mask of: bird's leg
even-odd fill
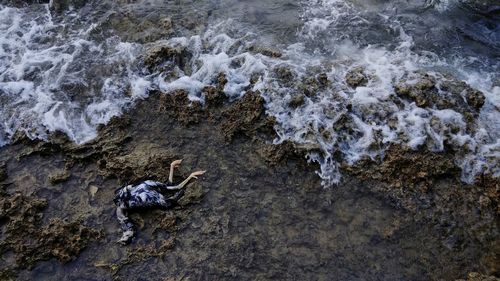
[[[173,161],[170,165],[169,177],[168,179],[170,184],[174,183],[173,182],[173,175],[174,169],[180,165],[182,161],[183,160],[177,160]]]
[[[198,171],[191,173],[186,179],[176,186],[167,186],[166,188],[169,190],[177,190],[183,188],[191,179],[195,178],[195,179],[199,176],[203,175],[206,171]]]
[[[131,239],[134,235],[134,227],[132,223],[129,218],[128,218],[125,210],[121,207],[117,207],[116,214],[123,232],[122,236],[118,242],[122,243],[123,244],[127,244]]]

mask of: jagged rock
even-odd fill
[[[51,1],[50,2],[50,9],[56,12],[62,12],[70,8],[74,8],[77,9],[83,7],[88,2],[84,0],[53,0]]]
[[[145,65],[151,70],[152,70],[164,63],[167,62],[177,66],[185,71],[191,57],[192,56],[188,50],[184,47],[173,47],[166,43],[162,43],[153,46],[146,52],[146,56],[144,60]]]
[[[68,170],[60,170],[52,172],[48,177],[48,180],[50,184],[54,185],[67,181],[71,175]]]
[[[275,75],[280,82],[284,84],[292,84],[297,76],[297,75],[290,67],[283,65],[281,65],[274,68],[273,71]]]
[[[221,126],[223,135],[227,141],[231,141],[237,134],[242,133],[249,136],[254,135],[257,130],[264,128],[264,130],[272,131],[272,120],[265,118],[264,111],[264,100],[258,91],[256,92],[249,91],[244,96],[222,112],[222,115],[225,120]]]
[[[473,89],[468,89],[465,95],[466,99],[468,104],[478,110],[484,105],[485,101],[485,97],[483,93],[477,90]]]
[[[6,180],[8,176],[7,171],[7,167],[5,163],[1,163],[0,161],[0,182]]]
[[[104,176],[118,178],[121,183],[131,183],[143,179],[150,179],[156,177],[160,180],[166,180],[168,177],[168,169],[170,162],[174,160],[176,155],[170,150],[153,144],[141,143],[136,146],[132,151],[127,154],[123,155],[109,157],[102,160],[99,166],[100,173]],[[155,170],[154,174],[150,173]]]
[[[62,262],[67,262],[74,259],[90,242],[100,239],[102,236],[101,232],[87,227],[80,221],[66,222],[58,218],[52,218],[47,225],[43,225],[43,211],[47,206],[47,200],[29,197],[19,194],[0,197],[0,226],[5,225],[3,236],[0,242],[0,256],[8,251],[12,251],[15,255],[16,261],[16,268],[31,268],[36,262],[52,258],[56,258]]]
[[[305,102],[305,95],[299,93],[299,94],[294,95],[288,103],[290,107],[295,108],[302,106]]]
[[[395,86],[395,91],[398,96],[406,98],[414,101],[420,107],[425,107],[430,105],[429,96],[433,95],[437,95],[436,83],[433,77],[427,75],[423,75],[416,83],[400,83]]]
[[[410,149],[393,145],[386,150],[384,159],[381,163],[377,163],[370,159],[359,162],[352,166],[343,167],[348,171],[365,179],[376,179],[388,183],[392,186],[398,188],[402,187],[411,188],[428,186],[434,179],[444,175],[457,175],[460,171],[455,165],[453,157],[444,153],[436,153],[420,151],[414,151]]]
[[[427,107],[439,109],[452,109],[462,114],[475,112],[481,108],[485,101],[484,94],[479,91],[472,88],[466,83],[455,79],[451,77],[444,77],[438,76],[436,77],[426,74],[413,73],[411,78],[398,82],[395,86],[395,93],[401,98],[413,101],[420,107]],[[467,101],[464,101],[464,96]]]
[[[325,86],[327,86],[329,82],[328,79],[328,77],[326,73],[321,73],[317,75],[317,79],[320,84],[320,85]]]
[[[185,125],[195,124],[199,122],[201,118],[204,114],[202,105],[198,102],[190,102],[188,97],[188,93],[184,90],[180,90],[169,93],[159,93],[161,92],[152,93],[152,95],[160,95],[157,111],[165,113],[171,116],[175,116],[179,121]]]
[[[350,86],[354,88],[361,86],[366,86],[367,82],[368,84],[368,79],[362,67],[355,67],[347,72],[345,79],[346,79],[346,83]]]
[[[280,58],[282,55],[282,53],[278,50],[273,49],[269,47],[260,46],[256,45],[253,45],[248,48],[248,51],[261,54],[272,58]]]
[[[227,99],[227,97],[224,92],[224,88],[228,81],[225,74],[224,73],[220,73],[217,78],[216,85],[217,86],[205,86],[202,91],[205,97],[205,101],[208,106],[218,106],[223,104]]]
[[[269,165],[274,166],[281,164],[289,159],[301,158],[305,159],[304,155],[300,155],[300,157],[295,144],[290,141],[286,141],[282,143],[275,145],[269,145],[265,146],[258,151],[259,153]]]
[[[467,278],[465,279],[458,279],[454,281],[500,281],[500,278],[493,276],[484,275],[477,272],[472,272],[467,274]]]

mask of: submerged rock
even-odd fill
[[[280,82],[281,83],[286,85],[290,85],[294,83],[294,79],[298,76],[292,68],[285,65],[281,65],[274,68],[273,71],[276,77]]]

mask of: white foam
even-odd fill
[[[79,144],[95,137],[97,124],[104,124],[140,99],[147,97],[149,89],[157,89],[166,92],[182,89],[188,91],[190,101],[204,101],[202,89],[215,81],[220,73],[225,73],[228,81],[223,91],[232,99],[240,98],[249,86],[251,77],[259,75],[251,90],[259,90],[266,102],[266,112],[277,119],[275,143],[291,140],[301,146],[311,148],[308,159],[321,165],[318,173],[326,186],[338,183],[341,179],[339,168],[342,162],[351,165],[364,158],[377,159],[384,156],[384,149],[391,144],[399,144],[415,149],[426,149],[437,152],[445,149],[445,144],[450,144],[455,149],[465,151],[457,154],[457,163],[463,170],[462,179],[470,183],[476,174],[487,171],[499,176],[500,136],[500,87],[493,87],[494,72],[467,69],[470,58],[444,59],[431,52],[414,52],[415,42],[393,18],[380,14],[380,20],[397,35],[389,46],[359,44],[340,28],[347,21],[352,28],[369,21],[346,0],[304,1],[303,26],[298,35],[298,42],[283,49],[282,58],[274,58],[248,51],[257,41],[258,36],[232,20],[213,25],[202,35],[173,38],[155,43],[187,49],[192,57],[185,67],[173,66],[173,73],[148,73],[140,67],[139,57],[145,50],[144,46],[123,42],[113,37],[97,44],[87,37],[97,25],[91,24],[64,38],[53,40],[51,34],[60,27],[53,22],[48,11],[36,21],[26,21],[27,14],[24,10],[0,7],[0,101],[4,106],[0,112],[0,145],[6,144],[16,130],[25,131],[30,137],[45,138],[48,132],[61,130]],[[468,136],[463,116],[456,111],[421,108],[414,103],[398,98],[394,91],[394,84],[404,78],[410,83],[416,82],[416,71],[425,71],[439,79],[446,79],[439,71],[447,71],[485,93],[486,103],[481,110],[475,134]],[[304,98],[304,104],[295,108],[288,106],[293,97],[301,92],[302,81],[324,72],[331,84]],[[354,67],[362,67],[370,78],[367,85],[353,89],[345,83],[345,74]],[[291,81],[282,81],[273,70],[277,67],[287,68],[295,74]]]
[[[146,78],[137,74],[136,60],[141,50],[140,45],[121,42],[116,38],[110,38],[103,42],[97,43],[87,37],[95,27],[93,23],[75,30],[65,27],[65,23],[54,23],[47,5],[38,5],[20,9],[0,6],[0,96],[3,105],[0,115],[2,126],[2,144],[6,144],[16,131],[24,131],[31,138],[46,138],[48,132],[62,131],[77,143],[82,143],[96,137],[96,126],[107,122],[114,116],[121,114],[123,109],[137,99],[146,97],[151,84]]]

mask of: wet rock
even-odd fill
[[[211,86],[205,86],[202,91],[205,97],[205,101],[208,106],[219,106],[223,104],[227,99],[227,97],[224,92],[224,88],[228,81],[225,74],[224,73],[220,73],[217,78],[216,84],[215,86],[209,85]]]
[[[386,150],[385,157],[381,163],[377,163],[371,160],[360,161],[353,166],[345,167],[346,170],[359,176],[364,179],[376,179],[390,184],[390,186],[397,188],[423,188],[424,192],[434,179],[447,175],[458,175],[461,171],[455,166],[453,156],[446,153],[435,153],[423,151],[414,151],[410,149],[393,145]]]
[[[436,82],[435,82],[434,78],[428,75],[424,75],[417,80],[417,82],[412,81],[411,83],[400,83],[395,86],[395,91],[398,96],[403,97],[409,99],[413,101],[420,107],[425,107],[430,105],[430,96],[436,96],[437,94]]]
[[[99,168],[100,174],[106,177],[119,179],[120,183],[132,183],[144,179],[152,179],[156,178],[165,181],[168,177],[169,166],[170,162],[176,159],[176,155],[170,150],[153,144],[142,143],[135,146],[133,150],[126,154],[109,157],[103,160],[104,162]]]
[[[51,1],[50,2],[50,9],[56,12],[62,12],[66,10],[71,8],[76,9],[83,7],[88,2],[84,0],[53,0]]]
[[[259,154],[263,157],[268,164],[272,166],[276,166],[282,164],[290,159],[299,158],[305,159],[304,155],[299,155],[295,144],[290,141],[286,141],[282,143],[275,145],[273,144],[267,145],[258,150]]]
[[[289,67],[285,65],[281,65],[274,68],[273,71],[276,77],[281,83],[286,85],[290,84],[291,85],[294,81],[294,80],[297,76],[297,74]]]
[[[282,53],[279,50],[273,49],[269,47],[255,45],[251,45],[247,50],[254,53],[259,53],[266,56],[273,58],[278,58],[282,57]]]
[[[203,110],[202,105],[198,102],[190,102],[188,97],[188,93],[183,90],[179,90],[169,93],[159,93],[161,92],[152,93],[152,95],[159,95],[159,99],[157,111],[162,112],[174,117],[184,125],[189,125],[198,123],[205,114]]]
[[[272,131],[272,120],[265,118],[264,111],[264,100],[258,91],[256,92],[249,91],[244,96],[222,112],[224,120],[221,125],[221,129],[226,141],[231,141],[237,134],[244,134],[250,137],[254,136],[258,130],[263,130]]]
[[[455,281],[500,281],[500,278],[493,276],[484,275],[477,272],[472,272],[467,274],[467,278],[465,279],[458,279]]]
[[[1,163],[0,161],[0,182],[6,180],[8,176],[7,171],[7,167],[5,163]]]
[[[361,86],[366,86],[368,82],[368,79],[362,67],[355,67],[347,72],[345,79],[347,84],[352,87],[355,88]]]
[[[64,263],[72,260],[92,241],[100,239],[103,235],[98,231],[84,226],[81,221],[65,222],[58,218],[50,220],[48,225],[43,227],[39,236],[35,244],[36,246],[29,250],[31,256],[37,257],[34,259],[29,258],[25,262],[32,264],[38,260],[54,257]]]
[[[485,101],[485,97],[483,93],[477,90],[473,89],[468,89],[465,95],[467,103],[471,106],[478,110],[484,105]]]
[[[35,142],[37,141],[35,141],[30,138],[29,137],[26,133],[26,132],[19,130],[17,130],[14,134],[11,139],[11,143],[14,144],[31,144]]]
[[[454,107],[455,110],[462,113],[469,111],[473,112],[475,111],[470,109],[479,110],[483,106],[485,101],[485,97],[483,93],[471,87],[463,81],[458,80],[452,77],[444,77],[439,81],[438,86],[444,96],[441,98],[449,100],[449,106],[444,108],[449,108]],[[463,101],[464,97],[467,103]]]
[[[478,203],[484,208],[490,208],[494,210],[498,216],[500,213],[500,180],[494,177],[490,174],[482,174],[478,176],[477,175],[475,183],[482,191],[482,193],[480,197]]]
[[[308,97],[312,97],[316,96],[318,92],[319,92],[329,85],[328,76],[324,73],[323,73],[316,76],[307,76],[303,77],[301,82],[296,86],[296,89],[299,94],[302,94]]]
[[[190,60],[192,56],[186,48],[181,46],[177,47],[173,47],[166,43],[160,43],[156,44],[147,50],[144,60],[145,65],[151,70],[157,69],[163,64],[172,64],[187,72],[187,68]]]
[[[48,177],[48,180],[51,185],[55,185],[66,181],[70,178],[71,175],[69,171],[65,170],[60,170],[52,172]]]
[[[187,187],[183,196],[179,201],[179,205],[184,206],[201,202],[201,198],[202,199],[205,192],[204,191],[201,185],[197,183],[192,183],[187,186]]]
[[[56,258],[62,262],[67,262],[74,259],[90,242],[102,238],[101,232],[87,227],[81,221],[65,222],[58,218],[52,218],[47,225],[43,225],[43,212],[47,205],[47,200],[29,197],[18,194],[13,195],[0,197],[0,225],[5,226],[2,240],[0,242],[0,256],[8,251],[12,251],[15,255],[15,264],[9,266],[12,269],[23,268],[31,268],[36,262],[52,258]]]
[[[212,86],[205,86],[202,90],[202,92],[205,97],[205,101],[208,106],[219,106],[223,104],[226,99],[227,101],[227,97],[223,92],[219,91],[216,87]]]
[[[306,96],[300,93],[293,96],[292,97],[288,104],[289,104],[289,106],[293,108],[297,108],[301,106],[305,103]]]
[[[328,77],[326,73],[320,73],[319,75],[318,73],[317,79],[320,84],[320,85],[325,86],[327,86],[329,82],[328,79]]]
[[[239,268],[256,268],[278,259],[285,261],[270,275],[262,275],[264,279],[282,275],[285,268],[296,268],[293,273],[304,274],[304,269],[299,267],[306,258],[312,271],[324,268],[320,263],[334,251],[351,252],[351,248],[340,250],[346,244],[334,243],[319,257],[307,249],[320,249],[324,245],[317,244],[316,240],[339,242],[331,233],[336,227],[329,229],[320,216],[337,204],[337,199],[321,189],[312,170],[306,173],[303,169],[290,169],[296,157],[303,157],[300,145],[285,143],[279,146],[268,145],[254,138],[265,131],[267,137],[273,138],[272,122],[265,117],[263,103],[259,94],[250,92],[241,100],[223,107],[213,107],[192,111],[186,92],[179,91],[170,94],[154,93],[128,114],[131,118],[115,119],[99,129],[99,138],[82,146],[68,145],[62,138],[53,140],[45,152],[56,151],[50,157],[60,157],[60,153],[75,161],[74,176],[85,173],[77,170],[79,165],[87,165],[106,177],[117,177],[119,182],[132,181],[146,176],[161,180],[167,179],[169,161],[188,151],[199,167],[214,164],[204,180],[215,187],[200,206],[189,206],[203,197],[202,181],[188,185],[185,196],[176,209],[149,211],[133,218],[142,228],[136,243],[123,250],[123,255],[109,261],[117,264],[99,264],[117,279],[138,276],[149,279],[168,265],[169,274],[194,274],[195,278],[205,276],[205,271],[191,273],[189,268],[194,264],[204,268],[218,268],[210,274],[243,277],[253,274]],[[417,221],[443,232],[443,238],[433,238],[455,249],[449,255],[461,260],[449,263],[453,274],[484,267],[475,259],[481,250],[465,244],[479,241],[492,241],[497,233],[491,211],[494,207],[495,183],[485,179],[485,187],[480,190],[449,180],[459,175],[449,166],[454,163],[446,152],[434,158],[394,147],[386,158],[389,162],[370,162],[355,171],[365,181],[351,185],[370,192],[369,198],[390,196],[386,202],[404,210],[413,210]],[[390,245],[405,235],[404,229],[416,225],[406,223],[377,225],[364,220],[358,221],[346,206],[346,223],[376,225],[381,228],[371,241],[356,237],[350,241],[370,246],[371,242],[398,249],[399,245]],[[104,184],[98,183],[100,176],[90,182],[100,187],[95,203],[99,203],[100,214],[112,214],[112,190],[117,183],[112,179]],[[46,255],[66,261],[69,255],[67,251],[79,250],[72,240],[61,239],[72,246],[67,250],[47,246],[51,253]],[[233,139],[240,134],[249,137],[252,141],[234,141],[229,144],[219,143],[218,129]],[[354,127],[347,116],[336,124],[335,130],[350,130]],[[95,263],[92,257],[86,259],[79,272],[96,272],[88,266]],[[362,210],[378,210],[372,205],[359,205],[357,199],[347,203]],[[63,228],[57,222],[46,234],[55,236]],[[261,249],[272,249],[273,255],[256,256],[252,254]],[[107,251],[114,246],[111,238],[99,245]],[[318,77],[309,77],[311,87],[321,87]],[[297,197],[296,191],[311,185],[309,193]],[[351,258],[364,257],[365,249],[363,245]],[[190,128],[182,127],[187,117],[195,121]],[[110,228],[120,229],[113,216],[102,222],[114,221]],[[308,222],[300,226],[304,231],[293,229],[295,222]],[[436,271],[443,276],[440,270],[429,269],[430,280]],[[59,270],[73,270],[73,262]],[[277,165],[267,170],[261,158],[270,165]],[[440,247],[431,249],[431,262],[435,261],[433,251]],[[31,241],[44,244],[49,242],[39,242],[37,235]],[[305,150],[318,149],[313,146],[303,146]],[[258,228],[247,228],[248,225],[263,225]],[[470,237],[463,230],[477,233]],[[240,258],[233,250],[246,254]],[[323,205],[325,209],[313,209],[318,205]],[[491,258],[483,263],[495,264]],[[42,256],[37,249],[30,252]],[[165,129],[174,134],[165,136]],[[364,258],[357,263],[366,265]],[[286,228],[272,226],[273,222]],[[82,196],[89,197],[85,189]],[[456,269],[464,264],[466,269]],[[290,253],[300,254],[292,258]],[[41,223],[38,230],[45,229]],[[294,220],[285,220],[288,215]],[[330,262],[339,261],[334,257]],[[383,270],[391,270],[390,265]],[[182,228],[188,225],[199,226]]]
[[[472,88],[465,82],[457,80],[452,77],[444,76],[437,74],[433,76],[426,74],[413,73],[408,79],[401,81],[395,85],[395,93],[400,97],[415,102],[420,107],[426,107],[440,109],[451,109],[463,114],[476,114],[479,109],[484,105],[485,99],[484,94]]]

